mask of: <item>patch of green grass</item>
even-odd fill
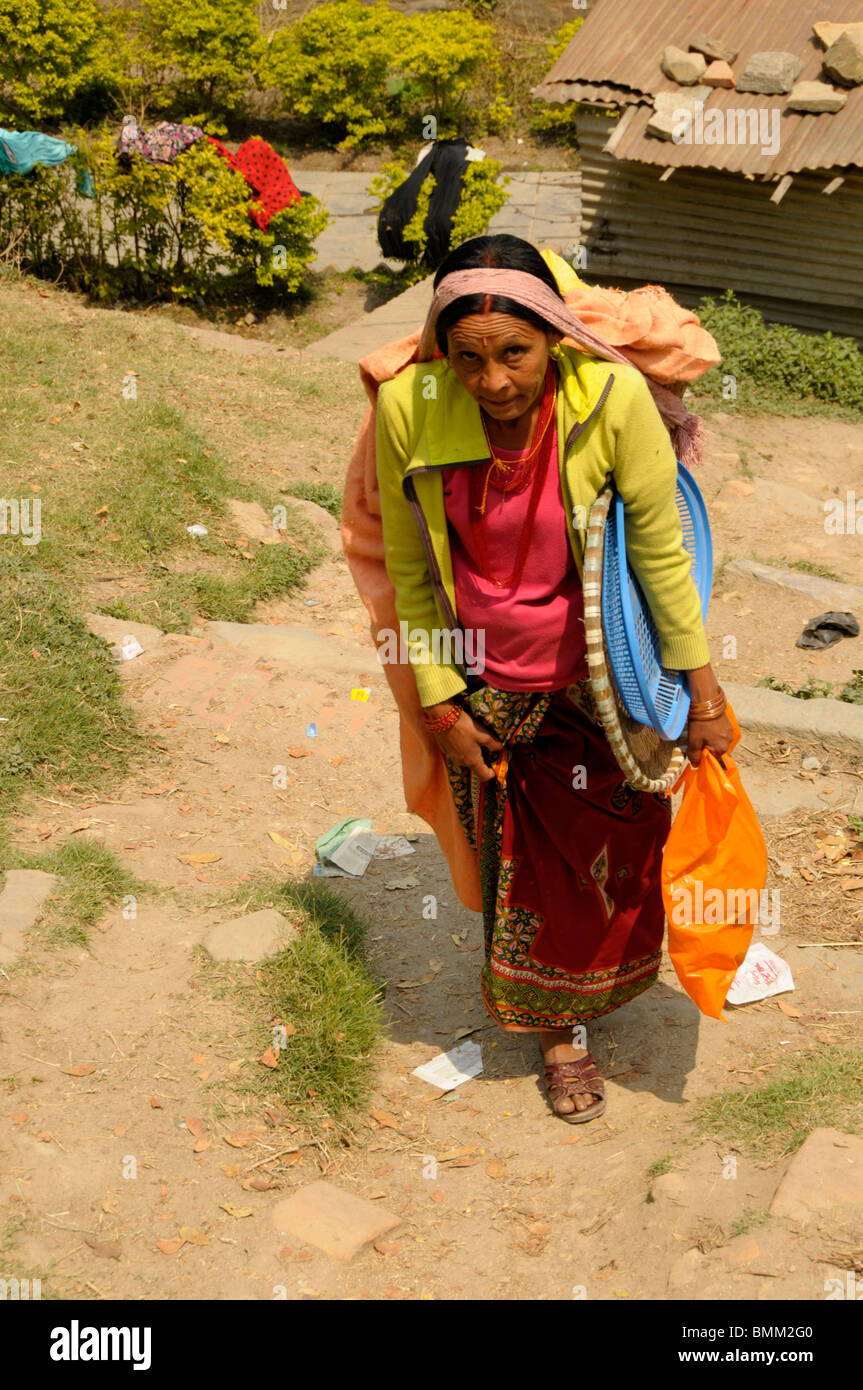
[[[758,686],[784,693],[796,698],[806,700],[820,698],[832,698],[844,703],[863,705],[863,670],[855,669],[850,680],[845,683],[836,694],[833,682],[822,682],[810,676],[803,685],[796,687],[787,682],[782,682],[771,676],[764,677],[757,682]]]
[[[760,563],[768,564],[774,567],[791,569],[798,572],[838,582],[844,582],[838,574],[828,566],[815,562],[803,559],[786,560],[781,558],[772,557],[766,560],[759,560]],[[759,559],[759,557],[752,555],[752,559]]]
[[[249,620],[258,601],[282,596],[296,588],[323,555],[325,550],[316,543],[309,543],[303,551],[284,545],[265,546],[253,552],[239,574],[228,576],[215,573],[169,573],[163,575],[146,598],[128,599],[101,605],[100,611],[123,620],[149,623],[169,632],[186,631],[196,618],[215,621],[244,622]]]
[[[748,453],[745,449],[741,448],[738,453],[740,465],[740,471],[745,477],[752,478],[756,476],[749,462]]]
[[[667,1153],[652,1163],[646,1171],[649,1178],[655,1178],[668,1173],[673,1170],[673,1158],[671,1154]]]
[[[710,395],[721,405],[723,378],[732,376],[736,383],[735,411],[757,410],[806,415],[828,413],[854,419],[863,418],[863,355],[853,338],[807,333],[785,324],[767,324],[759,311],[738,301],[730,289],[719,301],[708,296],[697,306],[703,327],[715,337],[724,359],[690,387],[697,396]]]
[[[16,806],[25,790],[42,790],[49,786],[62,786],[65,791],[93,790],[127,772],[135,752],[144,746],[131,710],[124,702],[120,679],[106,642],[90,633],[61,584],[40,570],[31,550],[19,558],[0,546],[0,698],[5,722],[0,725],[0,795],[4,813]]]
[[[246,913],[272,906],[286,915],[299,929],[294,941],[254,969],[254,981],[237,979],[244,1007],[255,1016],[253,1045],[259,1055],[274,1042],[273,1028],[279,1024],[292,1026],[296,1031],[288,1036],[275,1070],[259,1069],[250,1081],[255,1091],[277,1095],[298,1119],[313,1126],[324,1117],[348,1125],[353,1114],[368,1102],[374,1080],[373,1053],[383,1031],[380,983],[372,977],[365,962],[363,944],[368,925],[341,896],[324,885],[311,881],[285,881],[260,874],[243,888],[242,901]]]
[[[771,1080],[766,1085],[718,1093],[703,1103],[696,1116],[700,1131],[717,1133],[754,1156],[772,1161],[795,1152],[814,1128],[827,1126],[857,1133],[863,1126],[863,1048],[832,1048],[822,1052],[791,1059],[778,1064]]]
[[[37,855],[20,856],[15,867],[44,870],[58,877],[57,894],[45,902],[42,920],[33,930],[40,944],[51,946],[78,945],[87,946],[89,938],[89,930],[109,908],[121,903],[126,896],[139,896],[148,886],[138,882],[125,866],[108,848],[98,841],[72,838],[56,848]]]
[[[770,1212],[765,1210],[747,1209],[732,1224],[729,1231],[729,1237],[740,1236],[763,1225],[770,1220]]]
[[[288,490],[289,495],[302,499],[311,500],[329,512],[335,519],[340,520],[341,516],[342,496],[332,484],[309,481],[302,481],[290,486]]]

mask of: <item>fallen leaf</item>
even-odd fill
[[[150,1107],[154,1109],[158,1109],[163,1108],[162,1103],[156,1097],[152,1096],[150,1098]]]
[[[65,1074],[77,1077],[81,1077],[87,1075],[92,1074],[95,1070],[94,1066],[89,1064],[82,1063],[61,1067],[60,1070]]]
[[[197,1065],[202,1065],[206,1063],[206,1055],[199,1053],[191,1053],[191,1061]]]
[[[374,1249],[380,1254],[385,1256],[396,1254],[402,1249],[403,1242],[399,1241],[390,1241],[379,1239],[374,1242]]]
[[[393,1116],[384,1111],[372,1108],[370,1112],[373,1117],[377,1122],[379,1126],[389,1128],[398,1131],[400,1126]]]
[[[507,1171],[505,1164],[499,1160],[490,1160],[486,1165],[485,1170],[488,1176],[494,1179],[498,1179],[504,1177]]]
[[[430,972],[417,980],[411,981],[397,982],[397,987],[401,989],[410,989],[419,987],[431,982],[435,977],[435,972]]]
[[[269,838],[275,843],[283,848],[294,851],[296,847],[276,831],[268,831]]]
[[[237,1207],[230,1203],[220,1204],[221,1209],[236,1219],[240,1219],[250,1217],[253,1213],[253,1209],[246,1207]]]
[[[801,1011],[788,1004],[783,1000],[779,999],[777,1001],[779,1009],[787,1016],[793,1018],[801,1018],[802,1016]]]
[[[546,1236],[551,1233],[552,1229],[550,1224],[543,1222],[536,1222],[531,1224],[528,1228],[530,1234],[538,1236]]]
[[[163,1253],[167,1255],[174,1255],[179,1251],[184,1243],[183,1239],[167,1239],[155,1241],[157,1248]]]
[[[574,1134],[556,1141],[560,1144],[574,1144],[580,1142],[581,1135],[577,1134]]]
[[[181,1239],[185,1242],[199,1246],[209,1246],[211,1243],[209,1238],[202,1232],[196,1228],[188,1226],[180,1226],[178,1233]]]
[[[290,757],[295,758],[302,758],[310,755],[312,750],[301,748],[294,745],[287,747],[287,751]]]
[[[187,1117],[185,1123],[188,1131],[196,1138],[200,1139],[204,1133],[204,1123],[202,1119],[193,1117]]]
[[[232,1178],[238,1177],[241,1171],[240,1166],[222,1163],[219,1166],[221,1170],[227,1177]]]
[[[198,1153],[211,1149],[213,1146],[212,1141],[202,1138],[197,1140],[193,1147],[193,1152]]]
[[[443,1199],[443,1191],[437,1190],[430,1193],[431,1200],[438,1204],[442,1203]]]
[[[419,881],[416,875],[409,875],[399,879],[393,879],[386,881],[384,885],[385,889],[390,891],[414,888],[419,886]]]
[[[52,1136],[50,1132],[43,1130],[36,1135],[36,1140],[39,1142],[51,1142]]]
[[[262,1056],[258,1059],[260,1063],[269,1068],[274,1069],[278,1066],[280,1052],[279,1048],[270,1047],[266,1049]]]
[[[452,1162],[458,1159],[471,1155],[476,1154],[478,1150],[478,1146],[474,1145],[472,1146],[463,1146],[447,1151],[436,1158],[438,1163]]]
[[[160,1202],[164,1203],[167,1199],[168,1195],[168,1189],[166,1184],[162,1184],[160,1190]]]
[[[85,1242],[96,1256],[120,1260],[122,1250],[121,1245],[119,1240],[107,1241],[100,1241],[90,1238],[85,1237]]]
[[[273,1179],[260,1176],[246,1178],[241,1185],[244,1190],[262,1192],[268,1191],[279,1186]]]
[[[28,1116],[27,1112],[22,1110],[13,1113],[11,1118],[14,1123],[19,1124],[26,1123]]]
[[[261,1126],[251,1130],[237,1132],[230,1136],[224,1136],[227,1143],[234,1147],[243,1148],[253,1143],[265,1133],[265,1127]]]
[[[176,856],[179,861],[191,865],[196,865],[212,863],[219,861],[222,857],[220,853],[208,853],[204,854],[193,854]]]

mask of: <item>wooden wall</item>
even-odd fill
[[[601,149],[617,124],[617,117],[581,108],[577,123],[582,175],[582,224],[580,242],[586,250],[585,278],[626,287],[655,281],[676,290],[685,303],[729,287],[772,318],[806,328],[852,335],[863,341],[863,169],[851,170],[840,188],[828,196],[822,190],[840,170],[798,173],[779,205],[769,201],[776,186],[713,170],[678,169],[662,183],[663,166],[618,161]]]

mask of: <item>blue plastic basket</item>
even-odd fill
[[[602,621],[610,666],[626,711],[635,721],[652,727],[662,739],[672,741],[679,737],[686,723],[690,699],[685,673],[663,668],[656,624],[627,558],[623,501],[616,491],[607,518],[603,562]],[[683,465],[678,463],[677,507],[681,518],[684,545],[691,558],[691,572],[701,598],[702,614],[706,617],[710,598],[713,570],[712,540],[705,504],[693,477]]]

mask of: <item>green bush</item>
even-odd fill
[[[74,104],[89,98],[91,102],[103,104],[107,94],[116,88],[121,70],[113,37],[114,27],[109,18],[103,18],[95,0],[0,0],[0,114],[17,126],[46,121],[67,115]]]
[[[532,123],[532,129],[535,134],[572,146],[576,146],[576,118],[579,104],[575,102],[557,103],[548,103],[543,101],[539,105],[539,110]],[[547,51],[547,61],[549,66],[556,63],[584,22],[584,16],[562,25],[549,44]]]
[[[466,120],[483,130],[501,129],[512,115],[497,82],[482,110],[471,104],[472,91],[489,73],[500,74],[493,27],[468,13],[458,12],[406,16],[383,3],[363,4],[358,0],[336,0],[316,7],[292,25],[279,30],[259,46],[257,77],[260,84],[281,89],[286,111],[314,123],[345,150],[377,140],[395,144],[407,139],[457,133]]]
[[[722,353],[722,363],[700,377],[695,390],[721,396],[724,376],[735,378],[737,407],[779,408],[814,400],[859,410],[863,408],[863,355],[853,339],[826,334],[809,334],[785,324],[767,325],[758,309],[740,303],[730,289],[719,301],[709,297],[698,305],[702,326],[715,337]]]
[[[106,300],[129,294],[137,298],[217,298],[266,286],[295,294],[314,255],[314,240],[330,218],[318,200],[309,197],[273,216],[265,233],[249,219],[250,191],[245,179],[206,140],[197,141],[169,164],[153,165],[141,158],[119,159],[109,130],[92,133],[79,129],[66,133],[78,152],[61,166],[0,178],[0,248],[13,248],[18,263],[41,274],[62,274],[73,286]],[[82,199],[77,192],[77,175],[87,169],[96,191],[93,199]]]
[[[500,71],[492,26],[464,12],[446,12],[410,16],[399,33],[400,46],[394,53],[394,65],[405,83],[399,95],[403,118],[409,121],[412,117],[417,126],[429,116],[435,117],[437,137],[457,135],[466,120],[487,130],[502,128],[512,114],[498,87],[491,107],[484,114],[469,105],[470,92],[480,75]]]
[[[487,159],[468,163],[464,176],[460,201],[453,220],[448,249],[452,249],[468,239],[485,233],[494,215],[503,207],[509,196],[504,187],[511,181],[505,177],[502,185],[496,181],[502,170],[501,162]],[[431,174],[424,181],[419,192],[415,213],[405,226],[403,234],[405,242],[411,246],[413,254],[407,263],[406,278],[412,284],[436,268],[427,258],[427,237],[425,225],[432,193],[436,182]],[[407,178],[407,170],[399,160],[383,163],[380,173],[371,181],[368,191],[381,207],[388,197]]]
[[[147,0],[141,15],[140,35],[150,62],[163,70],[163,81],[173,103],[194,114],[191,120],[200,121],[213,114],[234,109],[250,84],[253,58],[260,37],[253,0]]]
[[[339,140],[342,148],[352,148],[372,138],[391,135],[396,108],[393,96],[387,93],[387,77],[401,45],[405,19],[382,2],[364,6],[359,0],[341,0],[314,8],[293,25],[277,30],[260,50],[257,74],[260,85],[281,88],[289,112],[319,124],[330,140]]]

